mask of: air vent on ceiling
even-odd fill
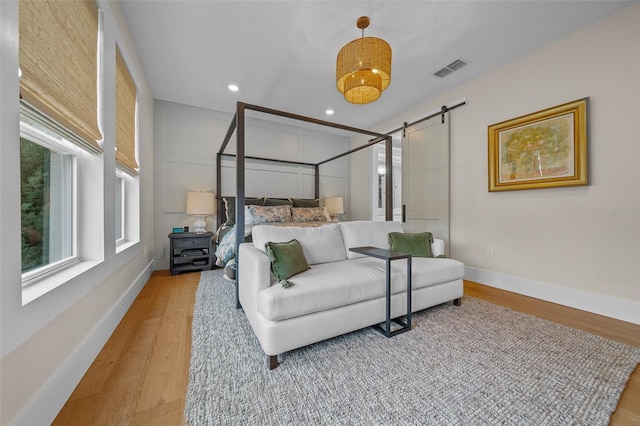
[[[456,60],[444,67],[440,69],[432,74],[438,77],[443,78],[452,73],[466,66],[470,62],[460,59],[456,59]]]

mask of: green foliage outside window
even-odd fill
[[[21,137],[21,209],[22,231],[22,273],[49,263],[49,259],[47,239],[48,231],[48,220],[50,165],[50,150]]]

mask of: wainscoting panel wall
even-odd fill
[[[231,114],[163,101],[156,100],[154,106],[155,172],[155,214],[153,255],[156,260],[155,269],[168,269],[167,251],[168,247],[168,234],[173,227],[193,226],[193,218],[185,214],[186,195],[187,191],[216,191],[216,156],[231,121]],[[350,148],[350,137],[329,133],[313,128],[298,127],[288,124],[247,117],[245,153],[249,156],[315,163],[346,151]],[[293,165],[246,159],[246,196],[261,196],[311,198],[314,194],[315,167]],[[350,193],[349,160],[342,158],[320,166],[320,197],[342,196],[348,201]],[[235,195],[235,157],[222,157],[222,194],[215,194],[226,196]],[[207,231],[217,230],[216,216],[207,217]],[[224,153],[235,154],[235,136]]]

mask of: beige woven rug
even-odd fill
[[[369,328],[286,353],[280,366],[272,371],[267,370],[265,357],[242,311],[235,309],[234,284],[222,278],[221,271],[202,272],[194,313],[192,355],[184,418],[192,425],[494,425],[607,425],[629,376],[640,361],[640,349],[628,346],[473,298],[465,297],[462,306],[442,305],[415,314],[412,331],[388,339]]]

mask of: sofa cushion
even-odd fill
[[[412,257],[412,288],[416,289],[419,288],[452,281],[463,278],[465,273],[464,264],[456,260],[444,258],[434,258]],[[394,261],[392,264],[392,269],[406,277],[406,262]]]
[[[348,248],[355,247],[369,246],[386,249],[390,249],[388,234],[392,232],[403,232],[403,228],[401,222],[387,221],[349,221],[339,223],[347,258],[352,259],[366,256],[361,254],[350,252]]]
[[[277,321],[296,317],[352,304],[380,297],[386,297],[385,282],[385,261],[378,259],[365,257],[356,259],[316,265],[310,269],[294,276],[288,280],[295,285],[287,290],[279,286],[272,286],[260,291],[258,295],[258,311],[268,320]],[[440,258],[412,258],[412,288],[417,289],[458,280],[464,276],[464,265],[456,260]],[[406,290],[406,260],[399,260],[391,262],[391,293],[395,294]]]
[[[271,270],[275,276],[284,288],[288,288],[292,285],[287,279],[299,273],[309,269],[309,266],[303,252],[301,245],[297,240],[294,239],[285,243],[269,242],[265,244],[265,251],[271,263]]]
[[[327,224],[316,227],[279,226],[267,225],[257,225],[253,227],[252,232],[253,243],[256,248],[264,252],[266,242],[285,242],[296,239],[301,243],[305,257],[310,265],[322,263],[341,261],[347,259],[341,234],[338,224]]]
[[[430,232],[416,233],[410,233],[392,232],[388,234],[389,242],[391,250],[410,254],[415,257],[434,257],[431,250],[431,245],[433,242],[433,237]]]
[[[278,285],[270,287],[259,292],[258,297],[258,311],[268,320],[277,321],[335,308],[367,300],[385,296],[385,262],[377,259],[364,258],[354,260],[321,264],[315,265],[310,269],[293,277],[289,281],[294,284],[290,289],[284,289]],[[407,284],[403,275],[395,271],[392,275],[392,289],[399,291]]]

